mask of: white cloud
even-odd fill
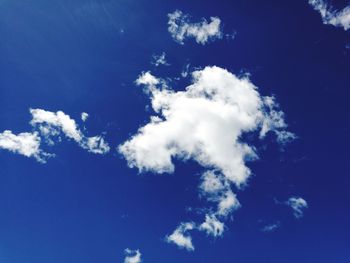
[[[287,127],[283,115],[273,97],[265,97],[260,95],[257,88],[250,81],[247,77],[240,78],[224,69],[214,66],[192,72],[193,83],[182,91],[177,92],[166,86],[165,81],[154,76],[150,72],[142,73],[136,81],[138,85],[142,84],[146,86],[146,94],[150,95],[152,107],[156,114],[150,117],[149,123],[139,129],[137,133],[118,147],[120,153],[125,157],[129,166],[138,168],[140,172],[147,171],[158,173],[173,173],[175,168],[173,163],[174,159],[186,160],[192,159],[208,170],[203,173],[199,189],[201,194],[212,206],[210,216],[205,218],[204,226],[209,229],[209,219],[216,219],[220,222],[229,216],[240,204],[231,188],[233,184],[239,188],[246,183],[251,173],[245,162],[258,158],[254,146],[249,144],[241,138],[244,133],[255,133],[260,140],[270,131],[275,132],[277,142]],[[182,231],[175,231],[176,236],[183,237]],[[180,240],[192,241],[188,235]],[[214,232],[220,234],[222,230]]]
[[[166,54],[167,53],[163,52],[159,55],[153,55],[152,57],[152,61],[151,63],[157,67],[161,65],[166,65],[166,66],[170,65],[166,60]]]
[[[263,232],[273,232],[277,230],[280,226],[280,223],[278,222],[270,224],[269,224],[265,226],[260,230]]]
[[[127,248],[125,251],[124,250],[125,256],[124,263],[141,263],[142,261],[141,255],[142,257],[142,255],[139,250],[132,250]]]
[[[186,159],[193,159],[203,166],[209,168],[213,168],[222,173],[227,180],[239,186],[245,183],[250,174],[250,169],[245,165],[245,161],[255,159],[256,155],[254,148],[241,140],[241,134],[260,130],[262,138],[270,130],[282,130],[287,126],[282,118],[283,114],[265,103],[267,97],[260,97],[256,87],[247,79],[241,79],[224,69],[214,66],[193,72],[193,84],[187,87],[185,91],[176,92],[168,88],[159,89],[155,87],[161,81],[148,72],[142,74],[136,82],[148,86],[154,111],[159,115],[151,118],[149,123],[139,129],[138,133],[129,140],[119,146],[119,151],[124,155],[130,167],[137,167],[141,172],[149,170],[158,173],[171,173],[175,170],[171,158]]]
[[[53,112],[48,111],[40,109],[30,109],[30,113],[32,114],[32,119],[30,123],[33,127],[38,129],[42,135],[46,138],[49,144],[54,144],[52,137],[58,136],[61,132],[67,137],[77,142],[79,146],[93,153],[99,154],[103,154],[107,153],[111,149],[101,136],[87,137],[81,132],[76,123],[70,116],[61,111]]]
[[[108,144],[104,139],[103,137],[99,136],[96,136],[92,137],[87,137],[85,141],[82,145],[82,147],[88,149],[88,151],[97,154],[104,154],[108,152],[109,152],[110,148]]]
[[[180,248],[184,248],[188,250],[189,251],[193,251],[194,249],[191,236],[187,234],[187,232],[194,229],[196,224],[192,223],[181,223],[175,230],[172,234],[166,237],[166,241],[169,243],[173,243],[177,245]]]
[[[216,173],[212,171],[207,171],[202,174],[201,180],[202,178],[202,181],[199,187],[201,191],[204,195],[211,195],[211,199],[213,195],[214,196],[216,200],[218,193],[219,193],[227,189],[227,185],[225,181],[223,180],[222,175]]]
[[[220,27],[221,21],[218,17],[210,17],[210,22],[203,18],[201,22],[197,23],[189,23],[189,15],[185,14],[178,10],[177,10],[172,13],[168,13],[168,30],[175,41],[181,44],[184,44],[184,39],[190,37],[195,38],[196,42],[203,45],[207,43],[211,39],[218,39],[222,38],[222,32]]]
[[[304,210],[309,207],[308,206],[307,201],[300,197],[291,197],[286,201],[286,205],[290,206],[292,208],[294,216],[299,219],[299,218],[303,217]]]
[[[219,173],[215,173],[214,171],[207,171],[203,173],[201,179],[203,180],[199,186],[200,194],[207,199],[207,201],[216,203],[217,205],[216,211],[213,215],[215,216],[224,217],[228,216],[232,211],[239,208],[240,204],[236,196],[231,189],[229,180]]]
[[[83,136],[77,126],[74,120],[67,115],[61,111],[56,112],[58,113],[43,110],[41,109],[30,109],[30,113],[32,114],[32,119],[29,123],[33,126],[38,126],[39,130],[45,135],[52,135],[53,132],[55,136],[60,129],[68,137],[78,142],[81,141]]]
[[[160,80],[156,78],[156,77],[151,74],[151,72],[147,71],[148,72],[144,72],[138,77],[139,78],[135,81],[137,85],[143,85],[151,87],[155,86],[160,83]]]
[[[43,152],[40,147],[41,140],[37,132],[32,133],[24,132],[17,135],[13,134],[11,130],[6,130],[0,134],[0,149],[5,149],[15,153],[23,155],[27,157],[33,157],[40,162],[45,162],[46,158],[50,156],[49,154]]]
[[[205,221],[199,226],[199,230],[201,231],[205,231],[208,235],[211,235],[215,237],[220,236],[223,234],[225,225],[220,221],[217,219],[215,215],[211,214],[209,215],[207,214],[205,218]]]
[[[188,62],[183,68],[182,73],[181,71],[181,75],[184,79],[185,78],[189,75],[190,64]]]
[[[88,113],[84,112],[81,113],[81,118],[84,123],[87,119],[88,119],[89,115]]]
[[[343,27],[345,31],[346,29],[347,31],[350,27],[350,6],[348,6],[343,9],[339,11],[336,11],[323,0],[309,0],[309,4],[317,11],[320,13],[324,24],[329,24],[338,27]]]
[[[61,140],[60,136],[62,132],[67,137],[77,142],[80,147],[87,150],[92,153],[99,154],[104,154],[109,152],[110,148],[108,144],[102,136],[86,137],[81,131],[74,120],[70,118],[70,116],[61,111],[55,112],[46,111],[41,109],[29,109],[33,119],[30,122],[33,128],[33,132],[25,132],[17,135],[12,133],[10,130],[6,130],[0,134],[0,149],[5,149],[15,153],[34,158],[38,161],[44,163],[46,162],[47,158],[55,156],[53,154],[44,152],[40,147],[42,143],[46,143],[47,145],[52,146],[55,144],[55,138],[60,141]],[[82,114],[82,119],[88,115]]]
[[[241,206],[236,196],[231,190],[227,190],[222,196],[218,205],[218,209],[217,214],[223,216],[228,216],[233,210],[238,208]]]

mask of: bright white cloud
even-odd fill
[[[49,154],[43,152],[40,147],[41,140],[37,132],[31,133],[26,132],[17,134],[19,135],[13,134],[11,130],[6,130],[0,134],[0,149],[10,150],[11,152],[23,155],[27,157],[33,157],[40,162],[45,162],[46,158],[50,156]]]
[[[210,22],[203,18],[201,22],[197,23],[190,23],[189,19],[189,15],[185,14],[178,10],[177,10],[172,13],[168,13],[168,30],[175,41],[181,44],[185,44],[184,43],[185,38],[195,38],[196,42],[203,45],[207,43],[211,38],[211,40],[218,39],[222,38],[222,32],[220,27],[221,21],[218,17],[210,17]]]
[[[299,218],[303,217],[304,211],[308,206],[307,201],[300,197],[290,197],[286,202],[286,204],[292,208],[294,216],[299,219]]]
[[[83,134],[76,124],[75,120],[71,119],[70,116],[61,111],[53,112],[48,111],[40,109],[30,109],[30,113],[32,114],[32,119],[30,123],[33,127],[38,129],[42,135],[46,138],[49,144],[54,144],[52,137],[58,136],[61,132],[67,137],[75,141],[83,148],[93,153],[99,154],[103,154],[107,153],[111,149],[101,136],[87,137]]]
[[[88,113],[84,112],[81,113],[81,118],[84,123],[87,119],[88,119],[89,115]]]
[[[139,250],[132,250],[127,248],[125,251],[124,250],[125,256],[124,263],[141,263],[142,261],[141,255],[142,257],[142,255]]]
[[[147,86],[152,87],[160,83],[160,80],[158,79],[154,76],[148,71],[149,72],[144,72],[140,75],[136,81],[135,81],[137,85],[143,85]]]
[[[201,196],[207,200],[210,205],[214,205],[199,229],[215,235],[221,235],[225,225],[219,223],[241,205],[231,188],[233,184],[239,188],[246,183],[251,173],[246,164],[247,161],[256,159],[257,155],[254,146],[250,145],[241,138],[244,133],[256,133],[261,140],[268,132],[275,132],[277,142],[287,127],[283,115],[273,97],[265,97],[260,95],[257,88],[250,81],[247,77],[240,78],[224,69],[214,66],[192,72],[192,85],[186,87],[184,91],[175,91],[166,86],[165,81],[154,76],[150,72],[142,73],[135,83],[145,85],[146,93],[150,96],[153,109],[157,115],[150,117],[149,123],[139,129],[137,133],[118,147],[120,153],[125,157],[129,166],[138,168],[140,172],[147,171],[158,173],[173,173],[175,168],[173,162],[174,158],[182,160],[192,159],[208,170],[203,173],[199,188]],[[175,236],[189,245],[190,235],[184,236],[181,228],[174,232]],[[290,133],[289,137],[295,136]]]
[[[195,224],[191,222],[192,223],[181,223],[175,230],[172,234],[166,237],[166,241],[169,243],[173,243],[177,245],[180,248],[184,248],[188,250],[189,251],[193,251],[194,249],[191,236],[187,234],[187,232],[194,229],[195,228]]]
[[[215,215],[209,215],[207,214],[205,218],[205,221],[199,226],[199,230],[204,231],[209,235],[212,235],[213,237],[222,236],[222,235],[224,231],[224,227],[225,227],[224,223],[223,223],[217,219]]]
[[[157,67],[161,65],[166,65],[166,66],[170,65],[166,60],[166,53],[164,52],[160,53],[162,54],[157,55],[153,55],[152,57],[152,61],[151,63]]]
[[[343,9],[339,11],[333,10],[333,8],[329,5],[328,5],[326,1],[322,0],[309,0],[309,4],[317,11],[320,13],[324,24],[329,24],[338,27],[343,27],[345,31],[346,29],[347,31],[350,27],[350,6],[348,6]]]
[[[187,87],[185,91],[176,92],[168,88],[159,89],[155,86],[161,81],[148,72],[142,74],[136,82],[147,86],[151,96],[153,110],[160,115],[151,117],[150,122],[139,129],[138,133],[119,147],[119,151],[124,155],[130,167],[137,167],[141,172],[149,170],[158,173],[171,173],[175,170],[171,158],[186,159],[193,159],[205,167],[215,169],[223,174],[227,180],[239,186],[245,183],[250,174],[250,169],[245,165],[245,161],[255,159],[256,155],[254,148],[240,140],[242,133],[259,130],[262,137],[270,130],[276,131],[285,129],[286,125],[283,119],[283,113],[276,110],[276,105],[272,106],[270,98],[268,106],[266,102],[268,97],[260,97],[256,87],[247,79],[241,79],[224,69],[214,66],[193,72],[193,84]]]

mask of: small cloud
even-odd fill
[[[195,228],[195,224],[191,222],[189,223],[181,223],[170,236],[166,236],[166,242],[176,244],[179,248],[183,248],[189,251],[193,251],[194,247],[192,243],[192,239],[190,235],[186,233]]]
[[[291,197],[284,203],[287,205],[291,207],[293,211],[293,215],[298,219],[302,217],[303,217],[304,211],[308,206],[307,201],[300,197]]]
[[[136,80],[135,83],[138,85],[144,85],[148,87],[154,87],[161,82],[159,79],[152,75],[150,71],[146,71],[148,72],[142,72]]]
[[[269,224],[265,226],[262,228],[261,229],[262,232],[273,232],[277,230],[281,226],[280,222],[276,222],[276,223]]]
[[[339,11],[333,10],[333,8],[323,0],[309,0],[309,4],[317,11],[319,12],[322,18],[324,24],[329,24],[338,27],[343,27],[344,30],[348,30],[350,27],[350,6],[347,6],[343,9]]]
[[[167,66],[171,65],[166,61],[166,54],[167,53],[163,52],[159,55],[154,55],[152,56],[152,60],[151,64],[155,65],[157,67],[161,65],[165,65]]]
[[[84,112],[81,113],[81,118],[84,123],[87,119],[88,119],[89,115],[88,113]]]
[[[190,65],[188,62],[184,67],[181,73],[181,75],[184,79],[185,78],[189,75],[189,71]]]
[[[191,23],[189,20],[189,15],[183,13],[179,10],[177,10],[172,13],[168,13],[168,30],[171,35],[176,42],[183,45],[186,38],[194,38],[198,44],[204,45],[210,40],[221,39],[223,34],[221,30],[221,20],[217,17],[210,17],[210,22],[203,18],[201,22],[195,23]]]
[[[13,134],[11,130],[6,130],[0,134],[0,149],[4,149],[12,152],[18,154],[23,155],[27,157],[31,157],[35,158],[39,162],[45,163],[47,158],[54,155],[46,153],[40,149],[41,139],[37,132],[30,133],[26,132],[17,134]]]
[[[206,232],[209,235],[214,236],[212,237],[222,236],[225,226],[222,222],[218,220],[214,214],[209,214],[211,215],[206,215],[205,221],[199,226],[199,230],[202,231]]]
[[[142,257],[142,255],[139,250],[132,250],[128,248],[124,250],[125,256],[124,263],[141,263],[142,261],[141,255]]]

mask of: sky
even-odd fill
[[[0,4],[0,188],[0,263],[70,263],[211,262],[268,263],[349,262],[350,179],[348,172],[350,137],[349,109],[350,57],[350,2],[318,0],[275,1],[239,0],[230,1],[90,0],[2,0]]]

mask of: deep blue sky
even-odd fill
[[[145,262],[255,262],[350,263],[350,206],[349,150],[350,146],[349,100],[350,66],[350,34],[342,29],[323,24],[320,15],[308,5],[307,0],[271,1],[236,0],[232,1],[78,0],[2,0],[0,4],[0,132],[9,129],[16,133],[31,130],[29,108],[40,108],[52,111],[62,110],[78,121],[81,111],[91,114],[86,124],[89,133],[96,134],[106,130],[106,138],[113,148],[111,153],[105,156],[91,155],[66,139],[52,150],[58,155],[45,164],[0,150],[0,263],[102,263],[122,262],[124,248],[140,249]],[[164,242],[164,236],[170,233],[181,221],[196,218],[186,208],[199,206],[197,187],[202,168],[191,162],[176,162],[176,172],[172,175],[138,174],[137,169],[130,169],[115,149],[148,120],[149,112],[145,110],[150,101],[134,82],[141,71],[149,70],[162,77],[178,77],[187,62],[194,67],[215,65],[226,68],[236,74],[250,73],[252,81],[264,95],[274,94],[286,115],[290,130],[299,137],[283,151],[268,137],[258,150],[260,160],[249,164],[254,174],[247,188],[237,194],[243,207],[236,212],[223,237],[215,239],[196,232],[193,236],[196,249],[192,254]],[[198,20],[202,17],[218,16],[222,20],[225,33],[237,32],[234,40],[223,39],[200,46],[191,39],[181,46],[173,40],[167,30],[167,14],[178,8]],[[293,195],[302,196],[310,203],[303,218],[296,220],[287,206],[276,204],[275,200],[283,201]],[[158,54],[164,51],[171,66],[156,68],[150,64],[152,54]],[[276,232],[264,233],[260,230],[263,225],[278,221],[282,224]],[[347,1],[332,1],[336,8],[346,7]],[[174,89],[181,90],[187,82],[174,83]]]

